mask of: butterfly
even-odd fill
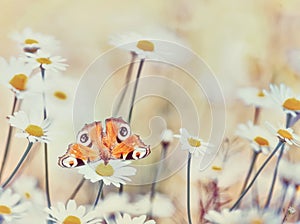
[[[106,165],[110,159],[114,159],[135,160],[143,158],[150,154],[150,146],[144,144],[138,135],[131,133],[131,129],[128,123],[124,121],[121,117],[117,118],[112,117],[105,120],[105,130],[104,130],[100,121],[96,121],[85,125],[78,133],[76,142],[69,145],[65,154],[58,159],[58,166],[70,168],[81,166],[94,161],[103,160]]]

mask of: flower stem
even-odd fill
[[[102,193],[104,183],[102,179],[99,183],[99,188],[94,204],[94,209],[96,207],[98,203]]]
[[[29,142],[27,147],[25,151],[17,165],[6,181],[1,185],[1,188],[5,188],[9,183],[15,175],[25,160],[33,144],[32,142]]]
[[[274,188],[276,181],[278,171],[278,167],[283,154],[284,148],[284,144],[282,144],[279,155],[277,159],[277,160],[275,168],[273,175],[272,181],[268,196],[266,203],[264,207],[266,210],[269,207],[272,197],[274,189]]]
[[[135,52],[131,52],[132,57],[126,74],[125,87],[124,92],[121,96],[121,97],[120,101],[119,101],[117,106],[113,113],[113,117],[115,117],[119,112],[125,98],[126,92],[127,94],[128,86],[129,82],[131,78],[134,65],[134,62],[137,56],[137,54]]]
[[[5,168],[6,163],[7,159],[10,146],[12,134],[13,128],[14,127],[10,125],[9,128],[6,142],[6,146],[4,152],[3,158],[0,170],[0,182],[2,177],[2,176],[4,168]],[[12,108],[12,110],[11,114],[12,116],[15,111],[18,100],[18,99],[15,95]]]
[[[79,191],[83,185],[85,181],[85,177],[84,179],[83,177],[75,189],[70,196],[67,201],[74,199]]]
[[[230,209],[230,211],[234,210],[239,204],[240,202],[247,193],[251,188],[257,178],[262,171],[268,163],[278,150],[281,146],[284,143],[280,141],[277,145],[273,151],[264,162],[258,170],[257,172],[250,183],[240,196],[238,199]]]
[[[139,81],[139,80],[145,59],[141,59],[140,62],[137,74],[135,83],[132,97],[131,101],[129,114],[128,117],[128,123],[130,123],[131,122],[133,109],[135,99],[138,85]]]
[[[189,151],[188,157],[187,170],[187,207],[188,223],[191,224],[192,224],[191,212],[190,203],[190,185],[191,179],[190,181],[191,176],[190,178],[191,172],[191,161],[192,155]]]
[[[283,186],[283,188],[281,198],[279,204],[279,206],[277,210],[277,214],[281,214],[279,213],[281,212],[284,205],[285,200],[287,192],[289,185],[288,183],[284,183]]]
[[[255,107],[254,118],[253,119],[253,123],[254,125],[258,124],[258,121],[261,109],[260,111],[260,107]]]

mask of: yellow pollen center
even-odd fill
[[[147,40],[140,40],[139,42],[138,40],[137,47],[138,48],[142,50],[145,51],[153,52],[154,50],[154,44],[151,42]]]
[[[280,128],[277,132],[280,136],[287,139],[292,140],[293,138],[292,134],[285,130],[281,129]]]
[[[71,216],[66,217],[64,220],[62,224],[81,224],[81,221],[78,217],[74,216],[71,215]]]
[[[31,194],[29,192],[25,192],[24,195],[26,199],[30,199],[31,198]]]
[[[9,84],[13,86],[16,89],[22,91],[26,89],[26,83],[27,85],[28,77],[24,74],[17,74],[13,76],[13,77],[9,82]]]
[[[215,166],[215,165],[211,167],[213,169],[211,170],[218,171],[222,171],[222,167],[218,166]]]
[[[26,44],[38,44],[39,42],[37,40],[33,39],[27,39],[23,42]]]
[[[294,111],[300,110],[300,100],[298,100],[294,98],[290,98],[284,101],[286,102],[283,103],[283,107],[286,109],[291,110],[296,110]]]
[[[251,220],[251,222],[249,223],[254,224],[264,224],[263,220],[262,220],[258,218],[256,219]]]
[[[67,94],[61,91],[55,91],[54,94],[54,96],[60,100],[66,100],[67,98]]]
[[[192,138],[188,138],[188,143],[193,147],[200,147],[201,146],[201,142],[199,140]]]
[[[103,176],[112,176],[114,174],[114,170],[112,166],[109,164],[106,165],[102,163],[98,165],[95,170],[98,175]]]
[[[44,135],[44,133],[43,129],[39,126],[30,124],[30,126],[29,124],[25,130],[27,133],[31,135],[36,137],[40,137]]]
[[[258,97],[264,97],[266,95],[262,92],[264,91],[259,91],[257,94]]]
[[[12,213],[11,209],[8,207],[4,205],[0,205],[0,214],[3,214],[8,215]]]
[[[263,146],[269,146],[269,144],[268,140],[262,137],[258,136],[254,138],[254,140],[258,145]]]
[[[41,64],[52,64],[52,61],[48,58],[37,58],[36,61]]]

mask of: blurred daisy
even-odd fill
[[[116,160],[109,160],[109,164],[105,164],[103,160],[101,160],[94,163],[90,163],[79,168],[79,173],[83,174],[85,178],[89,180],[93,183],[97,182],[98,181],[103,180],[104,184],[108,185],[112,184],[117,187],[120,187],[120,184],[126,184],[126,181],[130,181],[129,177],[127,176],[132,176],[136,174],[136,169],[132,167],[128,166],[131,162],[130,161]]]
[[[14,191],[15,192],[22,196],[23,200],[33,202],[34,204],[43,205],[44,205],[45,200],[44,199],[44,194],[42,190],[38,188],[37,183],[38,185],[37,179],[33,177],[29,176],[21,176],[17,179],[15,180],[12,186],[12,188]]]
[[[262,224],[266,223],[267,224],[271,223],[274,224],[280,224],[282,223],[282,219],[281,216],[280,216],[274,212],[269,210],[262,210],[252,209],[250,210],[244,210],[243,213],[243,223],[248,224],[260,223]]]
[[[26,214],[30,207],[30,203],[28,202],[22,202],[21,200],[21,196],[18,194],[12,193],[12,189],[8,189],[0,193],[0,217],[1,217],[6,221],[10,223],[16,219],[20,218]]]
[[[233,224],[237,224],[244,223],[243,220],[244,220],[242,214],[241,210],[237,210],[229,211],[229,209],[224,209],[220,212],[213,210],[207,211],[209,212],[205,215],[205,219],[215,224],[229,224],[227,223]]]
[[[173,141],[174,135],[172,131],[173,130],[167,129],[166,129],[162,132],[161,137],[161,142],[163,145],[167,145],[171,143]]]
[[[273,134],[278,137],[278,139],[282,142],[286,143],[289,145],[294,145],[300,147],[300,140],[299,136],[297,136],[294,132],[292,128],[287,128],[281,127],[277,128],[273,127],[270,123],[267,122],[266,124],[269,129],[271,132]]]
[[[59,45],[59,43],[54,37],[33,32],[30,28],[26,28],[21,32],[14,32],[11,34],[11,38],[17,42],[20,45],[24,52],[31,53],[35,53],[39,50],[41,49],[44,51],[49,52],[53,52],[58,49]]]
[[[69,65],[65,64],[66,60],[60,56],[52,56],[48,53],[42,52],[43,51],[39,51],[35,54],[27,53],[27,57],[24,58],[24,61],[30,65],[34,69],[42,67],[44,69],[48,71],[58,72],[61,71],[65,71],[67,66]]]
[[[153,220],[150,220],[146,221],[146,215],[144,215],[137,217],[131,218],[129,214],[126,213],[122,215],[120,213],[116,213],[118,214],[115,214],[115,221],[109,221],[108,224],[153,224],[157,223]]]
[[[265,154],[268,154],[272,148],[273,149],[276,145],[277,143],[276,138],[275,138],[266,130],[259,126],[253,124],[253,122],[249,121],[245,124],[240,124],[237,129],[236,134],[241,137],[248,140],[250,143],[251,147],[256,153],[260,153],[261,152]]]
[[[101,223],[101,219],[98,216],[95,211],[91,211],[87,212],[85,207],[81,205],[81,206],[77,207],[76,202],[73,200],[68,200],[66,208],[64,204],[60,202],[57,204],[57,208],[52,206],[51,207],[50,209],[46,207],[45,211],[51,216],[47,218],[55,223],[62,224],[97,224]]]
[[[207,153],[207,149],[209,146],[209,144],[202,141],[203,140],[199,138],[194,136],[191,136],[186,129],[182,128],[180,130],[180,141],[182,150],[188,150],[189,152],[190,153],[195,155],[196,156],[202,156]],[[176,134],[175,137],[178,137]]]
[[[285,113],[289,114],[295,117],[300,113],[300,97],[295,95],[290,88],[283,84],[278,85],[280,86],[270,84],[270,92],[266,91],[263,93],[269,96],[275,101],[277,105],[281,107]]]
[[[280,180],[285,184],[292,184],[296,186],[300,185],[300,179],[299,175],[300,169],[300,165],[297,163],[293,163],[289,161],[285,160],[281,160],[279,164],[278,173]]]
[[[272,102],[265,94],[262,90],[255,87],[247,87],[239,89],[237,93],[238,97],[244,101],[246,105],[252,105],[256,107],[264,108],[272,106]]]
[[[28,89],[28,83],[29,77],[32,73],[32,69],[29,65],[25,64],[22,60],[11,57],[8,63],[5,59],[1,58],[0,59],[0,67],[1,79],[1,83],[2,83],[7,86],[14,92],[16,97],[21,99],[22,97],[23,99]]]
[[[42,142],[49,143],[49,141],[48,130],[50,125],[50,121],[49,119],[43,120],[44,121],[38,123],[36,122],[31,122],[29,118],[25,112],[24,111],[14,112],[13,116],[8,116],[9,121],[10,125],[19,129],[21,129],[22,133],[17,133],[16,136],[19,137],[26,138],[31,142]]]

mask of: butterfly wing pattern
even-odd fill
[[[90,162],[94,162],[102,159],[107,164],[111,158],[112,159],[137,160],[146,157],[150,152],[150,146],[144,144],[138,135],[132,134],[129,124],[121,118],[112,118],[105,119],[105,132],[103,129],[102,125],[99,121],[84,125],[84,127],[78,132],[76,143],[70,144],[66,152],[63,156],[59,157],[58,164],[62,167],[72,168],[84,165]]]

